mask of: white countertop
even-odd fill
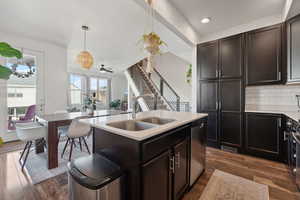
[[[157,135],[194,121],[208,116],[207,114],[203,113],[180,112],[176,112],[161,110],[156,110],[152,111],[144,112],[137,113],[136,120],[151,117],[157,117],[167,119],[172,119],[176,120],[167,124],[157,126],[149,129],[138,131],[129,131],[111,127],[105,124],[115,122],[127,120],[132,120],[131,114],[126,114],[110,116],[99,117],[88,119],[83,119],[79,121],[90,125],[93,127],[97,128],[126,137],[139,141],[145,140],[146,139]]]
[[[270,109],[262,107],[258,107],[250,106],[252,107],[248,106],[250,107],[246,107],[245,112],[249,112],[262,113],[281,114],[283,114],[292,119],[296,121],[297,122],[299,122],[300,118],[300,112],[296,111],[287,111],[283,109],[280,108],[280,106],[276,106],[276,110],[275,107]]]

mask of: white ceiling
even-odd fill
[[[259,19],[276,15],[281,15],[286,0],[170,0],[174,5],[186,18],[190,23],[202,37],[207,37],[207,35],[228,29],[237,26],[251,22]],[[203,24],[200,22],[203,17],[209,17],[212,19],[210,23],[206,24]]]
[[[124,69],[138,60],[146,56],[141,50],[141,47],[136,44],[144,33],[146,28],[146,17],[144,9],[132,0],[41,0],[28,0],[24,1],[16,0],[0,0],[0,31],[16,33],[31,37],[49,41],[68,47],[68,60],[69,67],[77,67],[74,61],[75,57],[83,46],[83,34],[81,30],[81,25],[88,25],[91,29],[87,35],[87,45],[88,49],[94,56],[95,60],[95,64],[106,64],[114,68],[116,72]],[[168,45],[163,51],[170,51],[176,54],[187,55],[191,52],[191,48],[171,31],[161,24],[157,22],[155,24],[155,30]]]

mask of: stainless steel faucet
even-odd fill
[[[132,98],[133,102],[132,118],[132,119],[136,119],[136,113],[138,101],[139,98],[148,97],[155,97],[155,95],[153,94],[146,94],[142,95],[135,97]]]

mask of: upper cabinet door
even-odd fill
[[[198,57],[197,55],[198,71],[198,77],[201,79],[199,80],[216,79],[218,78],[218,41],[213,41],[215,42],[211,42],[203,44],[198,45],[198,49],[197,51]]]
[[[287,44],[288,48],[287,47],[288,53],[288,81],[291,82],[300,82],[300,15],[298,15],[287,22],[287,34],[288,40]]]
[[[243,46],[244,42],[243,38],[244,38],[242,34],[238,35],[227,38],[220,40],[219,47],[219,52],[220,52],[219,56],[220,62],[219,60],[220,65],[219,74],[220,78],[239,78],[243,76]]]
[[[252,31],[246,34],[246,85],[257,85],[276,84],[281,83],[282,79],[281,77],[282,55],[282,44],[281,40],[282,34],[282,28],[281,24],[273,26]]]

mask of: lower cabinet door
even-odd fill
[[[171,151],[166,151],[159,156],[153,159],[146,163],[142,166],[142,184],[143,182],[142,190],[143,188],[142,194],[143,200],[171,200],[172,196],[172,192],[171,194],[172,188],[172,173],[170,169],[171,157],[172,156]]]
[[[242,140],[243,124],[242,120],[243,118],[243,114],[241,113],[223,112],[221,113],[220,122],[220,135],[221,145],[227,145],[229,146],[238,148],[240,150],[242,146]]]
[[[175,161],[174,170],[174,180],[173,184],[174,192],[174,200],[176,200],[180,199],[185,192],[189,184],[188,174],[189,172],[188,167],[189,169],[188,154],[188,140],[186,139],[174,147],[174,157]]]
[[[248,154],[273,160],[282,161],[283,157],[282,153],[283,151],[283,133],[281,127],[281,115],[273,114],[248,113],[247,113],[246,112],[246,117],[245,122],[246,120],[245,135],[245,149]]]
[[[218,129],[219,125],[218,124],[218,112],[209,112],[208,115],[208,122],[207,135],[207,145],[210,146],[214,147],[219,148],[219,144]]]

